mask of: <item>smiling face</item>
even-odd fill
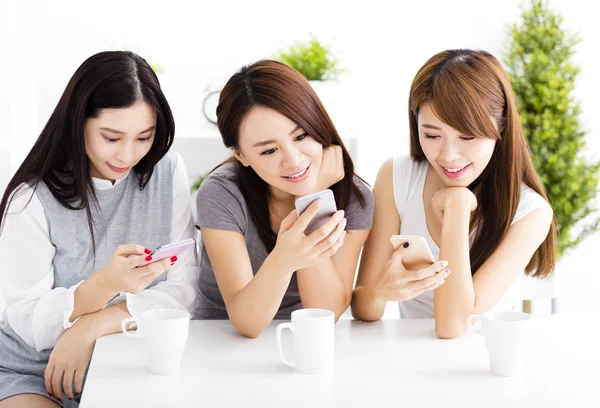
[[[250,166],[270,187],[272,194],[277,197],[284,198],[288,196],[300,196],[305,195],[312,191],[317,181],[323,153],[323,146],[291,120],[274,110],[260,106],[256,106],[248,113],[241,126],[239,134],[239,149],[233,149],[235,157],[245,166]]]
[[[90,162],[90,172],[93,177],[109,180],[113,182],[125,176],[149,151],[153,143],[157,119],[156,112],[142,100],[127,108],[102,110],[97,117],[88,119],[84,127],[85,143],[85,150]]]
[[[444,123],[436,116],[428,104],[424,104],[419,108],[418,119],[419,142],[426,158],[447,187],[467,187],[480,176],[491,160],[496,142],[494,139],[465,135]]]

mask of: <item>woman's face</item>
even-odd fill
[[[90,162],[90,170],[92,177],[109,180],[113,182],[125,176],[149,151],[154,140],[157,117],[155,111],[142,100],[129,107],[116,109],[103,109],[98,116],[87,120],[84,129],[86,153]]]
[[[467,187],[479,177],[490,161],[494,151],[496,140],[489,138],[477,137],[462,134],[439,119],[428,104],[424,104],[419,108],[418,119],[419,142],[427,159],[436,172],[448,187]]]
[[[300,196],[310,193],[315,187],[319,174],[323,152],[323,146],[291,120],[273,109],[257,106],[249,112],[241,125],[239,139],[239,150],[234,148],[234,155],[245,166],[250,166],[270,187],[274,195],[281,196],[289,195]]]

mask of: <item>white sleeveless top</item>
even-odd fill
[[[399,156],[393,158],[393,186],[395,203],[401,222],[400,234],[423,236],[426,240],[431,249],[435,259],[439,260],[440,249],[430,235],[427,227],[423,199],[423,191],[429,163],[425,160],[420,162],[415,161],[409,156]],[[434,291],[428,291],[413,299],[398,303],[401,318],[433,318],[433,301]],[[549,205],[540,195],[523,183],[520,200],[516,213],[511,225],[535,210]],[[521,281],[520,277],[513,284],[492,310],[496,311],[503,310],[512,310],[519,306],[519,296]]]

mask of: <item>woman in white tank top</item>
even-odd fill
[[[358,278],[352,301],[352,310],[356,319],[376,320],[382,317],[387,301],[398,301],[402,318],[435,318],[435,333],[441,338],[452,338],[464,332],[467,315],[496,309],[509,310],[516,305],[519,281],[523,273],[540,278],[550,275],[554,267],[556,233],[552,210],[535,169],[519,119],[515,98],[508,78],[499,61],[488,52],[467,50],[448,50],[435,55],[418,72],[411,86],[409,105],[411,156],[390,158],[380,169],[374,189],[375,209],[373,226],[363,252]],[[423,236],[428,243],[437,262],[422,269],[407,270],[402,261],[406,249],[401,246],[395,251],[389,239],[395,234]]]

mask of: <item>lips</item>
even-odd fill
[[[456,167],[452,168],[441,166],[442,169],[445,175],[449,178],[459,178],[467,172],[471,165],[471,163],[461,167]]]
[[[107,163],[110,168],[114,171],[120,173],[128,171],[131,168],[129,167],[120,167],[112,166],[111,164]]]
[[[309,176],[310,172],[310,168],[311,166],[310,165],[302,170],[301,170],[286,176],[282,176],[285,180],[293,183],[297,183],[303,181]]]

